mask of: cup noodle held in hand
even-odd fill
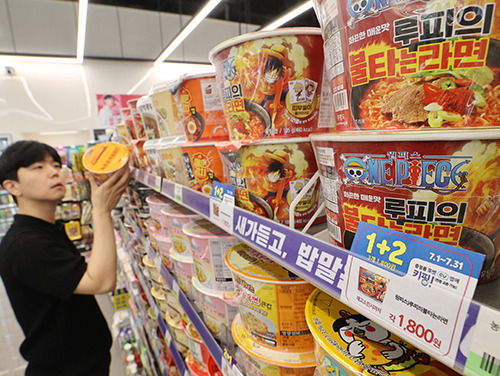
[[[303,188],[318,170],[312,146],[307,138],[293,139],[269,140],[246,144],[239,142],[218,143],[217,146],[223,159],[225,174],[229,183],[235,187],[235,197],[236,205],[245,209],[287,225],[289,224],[289,206]],[[297,227],[303,227],[314,214],[319,206],[319,182],[316,182],[300,201],[295,209],[295,223]],[[324,222],[324,216],[320,216],[315,223]]]
[[[230,292],[234,291],[231,270],[225,265],[224,258],[227,251],[240,243],[238,239],[230,235],[212,223],[204,219],[197,219],[183,226],[183,232],[188,237],[193,258],[196,277],[201,285],[206,289],[224,292]]]
[[[500,178],[498,172],[500,161],[500,146],[499,133],[485,129],[467,130],[450,130],[381,133],[359,133],[355,132],[324,136],[311,136],[317,155],[326,201],[329,234],[332,242],[349,250],[358,225],[362,221],[427,238],[482,253],[486,256],[480,276],[480,283],[492,280],[500,275],[500,235]]]
[[[184,128],[184,133],[188,142],[224,141],[229,138],[222,106],[219,94],[217,90],[215,74],[202,74],[198,75],[191,75],[184,77],[178,88],[174,96]]]
[[[216,70],[218,90],[222,99],[230,140],[301,137],[321,131],[318,126],[323,68],[323,44],[319,28],[292,28],[251,33],[227,40],[214,48],[208,55]]]
[[[181,151],[186,173],[187,186],[201,192],[209,195],[211,194],[214,181],[227,183],[221,158],[217,149],[214,143],[188,143],[179,145]]]
[[[331,376],[333,371],[337,375],[359,376],[364,375],[389,375],[414,376],[419,375],[446,376],[459,374],[424,353],[403,341],[372,320],[354,311],[349,307],[320,290],[316,289],[310,296],[306,305],[306,319],[315,340],[319,376]]]
[[[392,130],[397,129],[485,127],[498,126],[500,103],[497,99],[500,88],[500,26],[498,8],[492,0],[473,0],[461,2],[425,1],[396,2],[385,5],[379,2],[350,0],[346,2],[334,0],[314,0],[314,7],[323,30],[326,64],[331,82],[338,131]]]
[[[105,181],[114,173],[125,167],[129,161],[129,153],[126,147],[120,144],[112,142],[104,142],[93,146],[85,152],[82,158],[82,163],[85,169],[92,173],[98,182],[102,183]]]
[[[254,341],[267,348],[288,352],[307,352],[313,349],[313,340],[305,322],[304,309],[307,298],[314,289],[312,285],[308,283],[245,244],[242,243],[228,251],[225,258],[226,263],[233,273],[235,291],[239,299],[239,310],[245,331]]]

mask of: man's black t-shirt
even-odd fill
[[[93,295],[72,294],[87,268],[85,261],[65,234],[64,230],[57,225],[29,216],[17,214],[14,222],[0,244],[0,273],[17,319],[25,335],[25,339],[20,348],[21,353],[28,362],[27,375],[75,376],[80,375],[108,375],[110,356],[111,337],[107,324]]]

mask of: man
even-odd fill
[[[0,183],[16,200],[19,209],[14,222],[0,244],[0,273],[16,317],[25,335],[19,351],[28,362],[26,376],[97,376],[109,374],[111,336],[105,320],[93,295],[110,292],[116,288],[116,248],[111,213],[128,184],[130,176],[129,168],[114,174],[109,180],[98,186],[94,178],[90,176],[94,237],[90,260],[87,264],[55,220],[55,211],[58,203],[65,195],[65,184],[61,175],[61,161],[57,152],[50,146],[34,141],[19,141],[8,147],[0,157]]]

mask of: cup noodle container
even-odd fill
[[[180,118],[175,100],[174,95],[180,82],[178,81],[170,81],[153,86],[149,94],[150,97],[153,102],[153,105],[158,115],[158,121],[165,124],[168,131],[168,136],[184,135],[183,126],[182,122]]]
[[[317,154],[325,194],[330,238],[336,244],[349,250],[358,225],[362,221],[427,238],[482,253],[486,256],[480,276],[480,283],[492,280],[500,275],[500,235],[500,178],[498,172],[500,161],[500,133],[486,129],[466,130],[456,129],[450,132],[444,130],[362,134],[355,132],[311,138]]]
[[[175,203],[172,200],[160,194],[154,194],[146,197],[146,201],[149,206],[150,214],[152,218],[159,222],[162,220],[163,214],[161,213],[161,209],[170,204]]]
[[[243,243],[229,250],[224,259],[233,274],[235,291],[239,299],[239,310],[245,331],[254,341],[267,348],[287,352],[304,352],[311,351],[314,346],[313,340],[305,322],[304,309],[307,298],[314,289],[312,285],[301,279],[281,266]]]
[[[158,253],[162,259],[162,263],[166,266],[168,270],[173,271],[173,266],[172,262],[170,258],[171,241],[169,236],[165,236],[160,233],[155,233],[153,236],[158,249]]]
[[[127,128],[132,140],[134,140],[139,139],[138,135],[136,131],[133,118],[131,109],[127,107],[124,107],[120,109],[120,114],[123,122]]]
[[[152,140],[147,140],[144,144],[143,149],[147,159],[148,170],[145,172],[149,172],[157,176],[162,176],[161,162],[160,155],[158,149],[160,143],[160,139],[154,139]]]
[[[161,176],[170,181],[184,185],[188,184],[185,167],[183,160],[182,152],[178,144],[186,140],[184,136],[175,136],[173,137],[166,137],[161,139],[158,147],[158,151],[160,158],[160,165],[162,173]]]
[[[238,364],[244,368],[247,375],[280,376],[311,376],[314,374],[316,362],[314,351],[302,352],[299,353],[293,352],[274,350],[263,346],[259,343],[254,341],[246,331],[242,322],[240,314],[238,314],[233,321],[232,328],[232,334],[238,348],[242,350],[242,355],[237,353],[238,360]]]
[[[208,372],[207,366],[209,359],[211,356],[208,349],[202,340],[195,328],[191,323],[187,323],[184,327],[185,333],[188,339],[189,346],[189,350],[196,365],[201,370],[206,373]]]
[[[227,233],[209,221],[202,219],[196,219],[183,226],[183,232],[188,237],[190,244],[191,252],[194,262],[194,267],[197,279],[204,288],[224,292],[234,292],[231,270],[225,264],[224,257],[228,250],[239,244],[241,241]]]
[[[259,139],[267,137],[278,138],[303,137],[312,133],[328,131],[318,127],[323,67],[323,44],[320,29],[312,28],[286,28],[278,30],[255,32],[227,40],[210,51],[209,58],[216,68],[217,84],[223,104],[230,140]]]
[[[316,351],[319,375],[328,376],[333,374],[340,375],[358,376],[365,375],[396,375],[407,376],[428,375],[437,376],[458,375],[458,373],[405,342],[372,320],[362,315],[317,288],[310,296],[306,305],[306,319],[316,344]],[[399,357],[390,356],[394,352],[405,354]]]
[[[132,140],[131,143],[135,164],[136,167],[142,170],[149,172],[151,171],[151,166],[150,166],[148,158],[144,149],[145,142],[148,140],[144,139],[138,139],[136,140]]]
[[[164,207],[161,211],[163,215],[165,227],[168,229],[172,245],[172,251],[177,254],[183,257],[187,256],[191,257],[191,253],[190,240],[187,235],[183,231],[183,226],[196,219],[201,219],[200,215],[194,213],[183,206],[176,203],[174,203]]]
[[[187,356],[189,349],[189,341],[182,326],[181,321],[174,321],[167,312],[165,315],[165,322],[169,327],[173,338],[175,342],[175,346],[184,358]]]
[[[108,179],[114,173],[125,167],[128,163],[129,159],[129,153],[126,147],[121,144],[112,142],[104,142],[95,145],[86,150],[82,158],[82,162],[85,169],[92,173],[98,182],[102,183]]]
[[[217,146],[221,154],[224,165],[225,173],[230,184],[235,187],[235,193],[236,205],[283,224],[289,225],[289,206],[301,190],[318,170],[312,146],[307,138],[294,139],[270,140],[247,144],[236,142],[218,143]],[[309,191],[301,200],[295,209],[295,223],[297,227],[303,227],[314,214],[319,206],[319,181]],[[324,222],[324,216],[320,216],[315,223]]]
[[[189,144],[181,144],[180,147],[185,167],[187,184],[191,188],[206,194],[210,195],[212,191],[213,183],[215,181],[227,183],[224,173],[223,163],[216,147],[213,143],[193,143]]]
[[[159,310],[164,314],[167,312],[167,304],[166,299],[162,290],[155,287],[154,286],[151,290],[151,294],[153,297],[156,303]]]
[[[194,359],[190,351],[189,353],[185,360],[186,365],[189,371],[189,375],[194,376],[209,376],[208,370],[207,367],[202,367],[203,365],[198,364]]]
[[[216,338],[227,345],[232,344],[232,338],[230,329],[233,320],[238,312],[236,297],[235,292],[226,292],[211,290],[203,286],[195,275],[192,279],[192,285],[198,293],[200,302],[199,305],[202,309],[203,319],[206,326],[214,336]]]
[[[141,139],[147,138],[147,137],[144,125],[142,121],[142,119],[141,115],[138,111],[137,106],[138,99],[132,99],[126,102],[131,112],[131,115],[134,126],[135,131],[138,138]]]
[[[314,6],[323,31],[326,61],[333,95],[338,131],[355,130],[371,130],[412,129],[438,127],[454,128],[498,126],[498,116],[500,104],[496,99],[500,88],[499,41],[500,33],[499,12],[493,0],[468,0],[459,2],[423,1],[400,2],[387,5],[372,1],[362,2],[351,0],[344,2],[333,0],[314,0]]]
[[[221,100],[217,88],[215,74],[187,75],[183,80],[179,86],[175,94],[175,98],[184,128],[184,133],[188,142],[207,141],[221,141],[228,140],[229,138]]]
[[[137,110],[142,120],[147,138],[151,140],[169,136],[169,131],[167,126],[163,119],[157,112],[154,106],[153,101],[149,95],[145,95],[137,100]]]
[[[193,260],[191,256],[184,255],[184,256],[178,254],[171,249],[170,254],[170,258],[173,264],[177,282],[184,293],[192,300],[196,300],[195,298],[196,294],[192,287],[192,283],[191,281],[194,274],[193,267]]]

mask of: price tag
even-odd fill
[[[464,342],[468,343],[467,338],[473,337],[465,368],[465,375],[484,376],[500,375],[500,318],[497,310],[492,309],[486,306],[481,306],[476,322],[475,327],[471,328],[465,336]]]
[[[223,351],[221,359],[221,372],[222,372],[224,376],[243,376],[242,372],[241,372],[237,366],[237,363],[233,356],[227,349],[224,345],[223,347]]]
[[[182,195],[183,190],[181,185],[177,184],[175,184],[174,187],[174,200],[178,203],[182,204],[183,202],[183,193]]]
[[[156,176],[154,175],[148,174],[147,177],[147,184],[149,187],[154,189],[154,188],[156,184]]]
[[[172,291],[177,300],[179,300],[179,290],[180,288],[178,283],[174,280],[172,282]]]
[[[160,192],[161,192],[162,186],[162,178],[160,176],[156,176],[155,179],[155,183],[154,187],[155,191]]]
[[[341,297],[360,311],[377,316],[380,323],[403,338],[410,338],[419,344],[420,349],[442,356],[441,361],[453,366],[460,339],[459,332],[463,327],[471,299],[473,295],[484,259],[484,255],[420,237],[399,232],[366,223],[360,222],[354,239],[346,269],[348,276],[345,288]]]
[[[218,182],[214,182],[212,193],[210,199],[210,220],[231,235],[233,232],[233,220],[235,197],[235,191],[234,187]]]
[[[145,183],[145,172],[141,170],[138,170],[138,175],[137,180],[138,180],[143,183]]]

